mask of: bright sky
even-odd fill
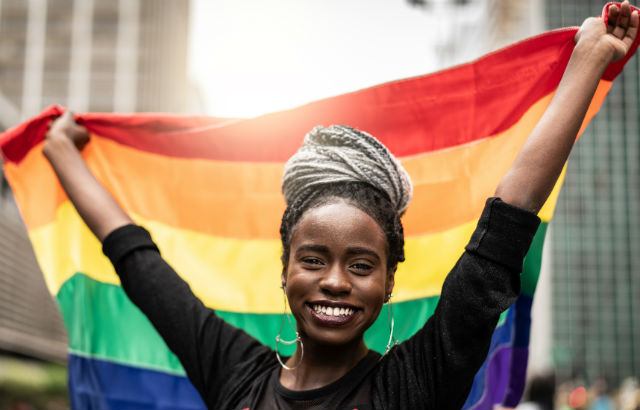
[[[430,41],[440,24],[423,9],[411,6],[404,0],[192,0],[190,35],[189,71],[192,79],[200,88],[205,105],[205,114],[223,117],[248,117],[292,107],[314,100],[401,78],[423,74],[436,69],[436,61]]]

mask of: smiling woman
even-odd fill
[[[296,349],[292,356],[283,358],[242,331],[226,323],[204,305],[162,257],[146,229],[135,225],[106,189],[93,176],[78,151],[88,142],[87,129],[75,123],[68,112],[51,125],[43,150],[78,213],[102,243],[104,252],[110,259],[128,296],[146,315],[181,362],[187,374],[210,409],[454,409],[462,407],[475,374],[485,358],[499,315],[518,297],[523,259],[540,222],[536,215],[551,192],[567,158],[600,79],[609,62],[623,58],[636,37],[639,15],[626,3],[608,8],[609,26],[600,19],[587,19],[576,36],[576,45],[562,79],[549,106],[497,188],[495,197],[489,198],[475,230],[456,265],[446,278],[435,313],[414,336],[381,354],[368,349],[362,336],[378,316],[384,303],[390,301],[398,263],[404,261],[402,217],[413,192],[408,175],[387,149],[371,135],[345,126],[317,127],[306,136],[303,145],[286,165],[282,188],[287,204],[280,230],[283,247],[281,283],[297,324]]]
[[[283,364],[266,378],[265,396],[249,408],[369,408],[384,408],[390,403],[399,408],[437,404],[439,408],[457,408],[461,406],[474,375],[486,355],[489,340],[500,313],[517,297],[522,260],[538,225],[537,216],[495,200],[489,202],[492,218],[490,225],[487,216],[480,220],[479,231],[445,284],[444,298],[433,317],[412,339],[391,348],[392,333],[387,351],[383,355],[369,350],[362,337],[379,315],[384,303],[390,302],[398,263],[404,260],[402,216],[412,195],[412,184],[406,172],[386,148],[370,135],[346,126],[333,126],[326,128],[317,127],[306,136],[303,146],[287,163],[282,188],[288,205],[282,220],[283,265],[282,284],[297,324],[297,349],[291,357],[277,360]],[[388,392],[400,392],[400,400],[387,396]]]
[[[309,210],[295,228],[291,244],[291,253],[283,272],[282,279],[292,311],[296,319],[301,341],[308,346],[306,360],[310,363],[321,363],[325,366],[334,367],[338,364],[351,368],[366,355],[368,350],[363,339],[364,331],[370,327],[378,316],[384,300],[388,299],[393,286],[393,270],[388,274],[386,240],[379,225],[367,214],[344,201],[338,201]],[[310,356],[319,352],[315,345],[342,345],[340,357]],[[289,378],[283,385],[293,388],[306,390],[302,381],[297,378]],[[312,387],[320,387],[329,383],[317,380]],[[303,359],[294,356],[287,362],[292,364]]]

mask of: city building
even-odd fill
[[[610,387],[619,386],[623,379],[640,375],[640,258],[640,141],[638,137],[640,126],[640,60],[637,55],[627,63],[623,72],[615,81],[599,113],[591,122],[572,153],[567,169],[566,181],[562,190],[551,227],[552,303],[553,310],[552,323],[553,331],[551,355],[559,382],[570,379],[582,380],[589,385],[601,377],[607,379]],[[605,2],[593,0],[546,1],[548,29],[580,25],[585,18],[599,14]]]
[[[91,111],[125,112],[148,111],[186,112],[190,90],[186,72],[189,7],[189,1],[167,0],[0,0],[0,129],[5,129],[39,113],[46,105],[59,104],[78,112]],[[0,200],[0,350],[50,360],[65,361],[67,347],[66,335],[58,309],[44,284],[6,180],[2,177]]]

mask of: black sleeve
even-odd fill
[[[501,313],[513,304],[520,292],[520,276],[523,261],[540,221],[536,215],[503,202],[498,198],[490,198],[465,251],[445,280],[436,310],[422,329],[387,355],[386,378],[404,379],[399,381],[413,390],[413,397],[408,390],[405,400],[431,404],[426,408],[441,409],[458,409],[462,407],[470,390],[475,374],[485,359],[489,349],[492,335]],[[405,401],[399,405],[412,404]]]
[[[108,235],[103,242],[103,251],[110,259],[121,281],[122,287],[130,299],[148,318],[170,348],[180,360],[189,378],[207,403],[223,383],[230,368],[260,350],[265,349],[262,345],[243,331],[226,323],[207,307],[194,295],[189,287],[163,259],[147,231],[139,226],[128,225],[117,229]]]

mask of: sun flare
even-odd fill
[[[337,0],[299,2],[290,0],[271,2],[248,0],[241,3],[229,0],[208,1],[198,0],[192,4],[192,20],[190,36],[189,72],[202,97],[204,114],[225,117],[251,117],[265,113],[294,107],[307,102],[393,80],[426,73],[436,68],[434,55],[427,43],[433,28],[428,14],[409,6],[406,1],[389,2],[364,0],[346,2]]]

